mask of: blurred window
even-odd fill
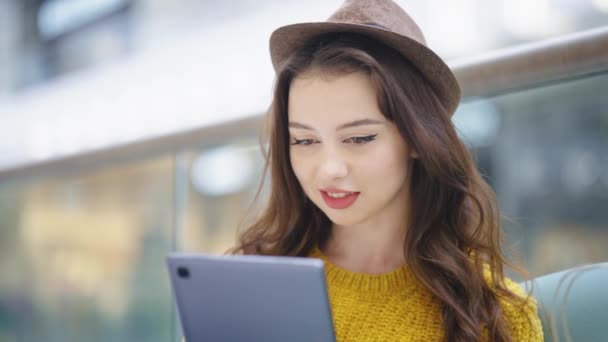
[[[479,165],[497,193],[503,212],[508,219],[504,221],[509,240],[522,255],[526,266],[532,275],[544,274],[588,263],[608,261],[608,170],[608,99],[605,91],[608,87],[608,74],[596,76],[508,94],[488,99],[479,99],[462,105],[455,117],[465,140],[475,147]]]
[[[59,176],[42,178],[22,183],[0,184],[0,341],[170,341],[174,332],[174,312],[164,258],[173,246],[173,162],[171,157],[159,157],[154,159],[113,165],[82,173],[69,171]]]

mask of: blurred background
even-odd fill
[[[174,341],[179,335],[164,258],[171,251],[223,253],[234,242],[235,234],[259,184],[263,165],[258,141],[262,115],[269,105],[274,76],[266,43],[274,27],[301,21],[324,21],[342,2],[335,0],[0,0],[0,341]],[[602,71],[483,96],[466,96],[453,119],[497,194],[505,216],[507,239],[532,277],[588,263],[608,260],[608,67]],[[399,0],[399,4],[420,24],[430,46],[452,65],[475,65],[474,60],[500,50],[562,37],[608,25],[608,0]]]

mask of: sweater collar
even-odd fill
[[[332,263],[323,253],[318,247],[314,247],[309,256],[315,258],[321,259],[325,265],[325,270],[327,281],[330,286],[337,286],[342,288],[346,288],[358,291],[387,292],[391,292],[402,291],[412,286],[416,283],[414,276],[406,265],[400,267],[388,272],[380,274],[370,274],[351,271],[342,268]]]

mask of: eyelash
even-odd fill
[[[359,144],[365,144],[372,141],[376,138],[377,134],[373,134],[375,135],[353,137],[346,140],[353,140],[351,141],[355,144],[361,145]],[[303,139],[299,140],[294,138],[295,142],[291,143],[291,145],[298,145],[307,146],[312,144],[313,139]]]

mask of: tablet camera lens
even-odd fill
[[[190,276],[190,272],[189,272],[188,268],[184,267],[178,267],[177,272],[179,276],[179,277],[184,278],[188,278]]]

